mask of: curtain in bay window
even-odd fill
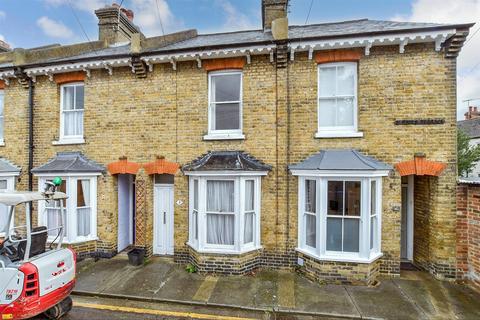
[[[90,235],[91,216],[90,197],[90,180],[77,180],[77,236],[86,236]]]
[[[230,245],[234,245],[234,221],[235,217],[234,212],[234,181],[212,181],[207,181],[207,243],[211,244]]]
[[[248,243],[253,242],[253,233],[255,217],[254,206],[254,180],[246,180],[245,183],[245,215],[244,220],[245,218],[244,233],[244,243]]]

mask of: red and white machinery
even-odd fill
[[[69,296],[75,284],[76,258],[75,252],[68,248],[62,248],[62,242],[64,235],[63,220],[65,216],[64,202],[67,197],[65,193],[56,192],[56,187],[61,184],[61,178],[55,178],[53,182],[48,183],[44,192],[0,192],[0,202],[8,207],[8,213],[0,212],[9,216],[5,238],[0,241],[0,320],[21,319],[27,319],[41,314],[50,319],[57,319],[70,311],[73,302]],[[31,207],[33,202],[46,201],[53,202],[57,215],[58,227],[49,230],[44,226],[32,227]],[[47,248],[47,240],[49,235],[57,237]],[[24,224],[13,226],[14,216],[16,221],[20,221]],[[52,208],[51,204],[47,207]]]

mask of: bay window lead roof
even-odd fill
[[[18,173],[22,170],[20,169],[22,168],[18,167],[6,159],[4,158],[0,158],[0,173]]]
[[[356,150],[352,149],[331,149],[329,150],[323,150],[309,157],[303,161],[289,166],[289,170],[351,170],[364,171],[387,170],[392,170],[393,167],[374,158],[367,156]]]
[[[182,167],[182,171],[270,171],[272,167],[255,158],[247,153],[240,151],[208,151],[207,153],[187,164]]]
[[[105,172],[105,168],[101,165],[92,160],[91,160],[86,157],[80,152],[58,152],[57,155],[46,163],[31,170],[34,174],[50,173],[96,173]]]

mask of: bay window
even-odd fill
[[[318,65],[318,131],[315,137],[359,137],[363,136],[361,132],[357,132],[357,63],[353,62],[341,62],[339,63],[327,63]]]
[[[337,261],[369,262],[381,256],[381,187],[382,181],[380,176],[358,176],[350,177],[318,174],[314,176],[299,176],[299,215],[298,250],[319,259]]]
[[[260,248],[260,186],[261,180],[260,176],[243,175],[191,175],[190,180],[190,191],[189,246],[201,252],[224,253],[240,253]]]
[[[65,213],[63,217],[64,229],[64,240],[69,243],[86,241],[96,239],[97,234],[96,229],[96,198],[97,176],[92,176],[71,175],[62,176],[62,183],[56,190],[66,193],[68,197],[65,202]],[[43,201],[39,203],[39,225],[45,225],[49,229],[56,229],[49,231],[49,241],[53,240],[57,236],[61,218],[60,220],[61,208],[54,202]],[[39,190],[43,191],[45,187],[45,182],[53,180],[54,176],[41,176],[39,179]]]
[[[84,83],[68,83],[70,84],[65,84],[60,87],[61,97],[61,109],[60,132],[60,141],[75,143],[82,143],[84,136]]]
[[[221,71],[219,72],[210,72],[208,76],[209,82],[209,115],[208,134],[203,138],[207,140],[222,139],[243,139],[242,128],[242,71]]]

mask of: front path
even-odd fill
[[[144,301],[176,303],[188,305],[217,307],[224,309],[267,312],[283,314],[359,318],[392,319],[480,319],[480,295],[466,287],[436,280],[426,273],[410,271],[402,273],[402,277],[398,279],[383,279],[378,287],[371,287],[335,285],[322,285],[311,282],[293,272],[264,270],[252,276],[217,276],[186,273],[183,266],[174,264],[166,259],[155,257],[146,266],[136,267],[129,266],[126,257],[119,256],[112,259],[95,261],[89,259],[78,263],[78,280],[75,290],[77,294]]]

